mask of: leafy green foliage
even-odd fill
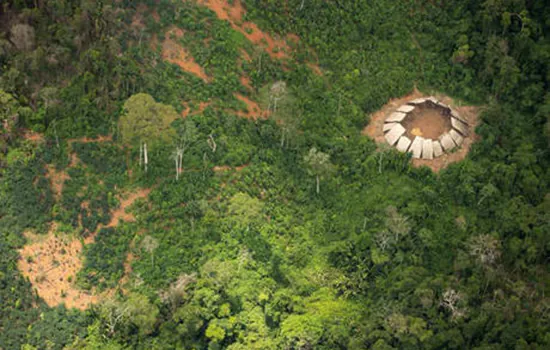
[[[144,143],[163,143],[170,141],[173,136],[173,131],[169,125],[178,117],[173,107],[164,105],[155,102],[152,96],[143,93],[134,95],[127,100],[124,105],[125,112],[119,122],[119,127],[123,142],[126,144],[134,144],[138,141]]]
[[[80,167],[70,168],[68,172],[69,178],[64,182],[61,200],[57,207],[57,214],[56,219],[79,230],[82,235],[86,236],[96,231],[99,224],[106,225],[111,219],[110,209],[111,204],[109,199],[112,195],[105,183],[100,182],[101,177],[94,174],[88,174],[84,167]]]
[[[79,284],[82,288],[89,289],[92,287],[97,287],[101,290],[115,287],[122,276],[124,272],[124,263],[129,243],[132,237],[122,228],[102,228],[95,237],[94,243],[86,246],[84,250],[85,259],[85,263],[77,278]]]
[[[0,299],[0,348],[19,348],[23,345],[98,349],[207,348],[211,349],[346,348],[393,349],[548,348],[548,281],[550,182],[548,143],[549,27],[550,6],[541,1],[332,1],[245,1],[245,18],[274,36],[296,33],[300,41],[286,40],[292,49],[285,61],[272,58],[212,11],[192,1],[101,2],[82,0],[68,6],[66,2],[9,2],[0,11],[8,29],[0,37],[0,113],[10,124],[45,132],[45,149],[16,137],[19,130],[2,126],[2,184],[0,191]],[[119,191],[131,191],[134,185],[153,187],[147,198],[132,207],[137,222],[102,229],[87,248],[79,281],[87,287],[116,287],[128,252],[134,255],[126,289],[86,313],[48,308],[40,303],[16,268],[17,254],[25,228],[43,232],[52,218],[88,235],[109,222]],[[477,139],[467,158],[435,174],[428,169],[411,167],[409,155],[382,149],[360,133],[370,114],[392,98],[406,94],[416,87],[425,92],[441,91],[463,99],[465,104],[483,104]],[[208,75],[208,82],[162,59],[159,49],[172,25],[185,33],[172,41],[183,46]],[[253,121],[238,117],[234,111],[245,107],[237,93],[258,102],[271,113],[269,120]],[[60,200],[55,202],[45,175],[45,163],[67,172]],[[136,164],[137,148],[126,153],[121,144],[134,145],[134,141],[150,142],[150,172],[142,172]],[[65,143],[67,137],[112,134],[114,142]],[[183,170],[174,181],[174,148],[184,150]],[[312,178],[322,182],[323,190],[312,196]],[[318,62],[323,75],[318,77],[307,65]],[[251,89],[239,83],[243,76],[250,77]],[[184,121],[178,114],[188,107],[190,112]],[[9,41],[16,37],[24,39],[14,46]],[[157,46],[148,45],[156,35]]]
[[[0,190],[0,215],[2,219],[2,233],[13,240],[26,229],[45,230],[47,222],[51,219],[51,211],[53,204],[53,198],[48,179],[46,178],[42,150],[28,146],[10,150],[7,156],[7,166],[0,171],[3,184]]]

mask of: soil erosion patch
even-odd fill
[[[24,276],[28,278],[40,297],[52,308],[63,303],[69,308],[85,309],[91,304],[96,303],[105,296],[113,294],[113,290],[109,290],[97,295],[94,290],[88,292],[80,289],[75,284],[75,279],[83,264],[82,252],[85,245],[93,243],[97,232],[100,228],[92,235],[82,240],[73,235],[61,234],[57,232],[57,226],[54,222],[49,233],[45,235],[26,233],[25,235],[29,241],[19,252],[18,268]],[[112,220],[106,227],[115,227],[122,221],[135,221],[134,215],[125,211],[138,199],[146,198],[151,189],[140,189],[121,199],[119,207],[112,212]]]

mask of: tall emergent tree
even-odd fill
[[[280,144],[283,149],[286,145],[288,147],[293,138],[295,138],[298,132],[300,122],[300,118],[296,103],[296,99],[292,91],[289,89],[284,81],[278,81],[273,84],[266,86],[260,90],[261,99],[263,102],[264,108],[268,110],[273,118],[277,121],[281,128],[281,140]]]
[[[182,170],[183,164],[183,156],[186,151],[197,141],[199,135],[195,123],[190,119],[186,119],[180,123],[176,125],[177,134],[176,141],[176,148],[173,154],[173,157],[175,161],[176,171],[176,180],[178,180]]]
[[[144,93],[139,93],[132,96],[125,102],[124,107],[125,112],[119,120],[119,130],[121,134],[123,143],[127,145],[132,146],[139,143],[140,151],[140,167],[143,163],[146,172],[148,165],[148,145],[152,145],[156,143],[167,143],[174,137],[175,133],[170,124],[179,116],[172,106],[162,104],[155,101],[152,96]]]
[[[320,178],[329,176],[334,170],[334,165],[330,161],[330,155],[329,155],[318,150],[314,147],[309,150],[308,154],[304,156],[304,161],[308,167],[308,171],[311,175],[316,177],[316,193],[319,194],[320,190]]]

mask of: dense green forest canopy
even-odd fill
[[[0,6],[0,349],[550,349],[550,3],[539,0],[420,0],[414,1],[224,0],[6,0]],[[479,107],[478,138],[466,158],[438,172],[411,164],[410,155],[379,145],[361,133],[371,115],[391,99],[408,94],[416,88],[425,94],[446,94],[460,103]],[[90,307],[79,307],[77,301],[90,300]],[[66,271],[54,279],[51,271]],[[51,243],[52,251],[37,249]]]

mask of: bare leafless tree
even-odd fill
[[[466,314],[467,309],[459,306],[459,304],[463,302],[464,298],[462,294],[453,289],[446,289],[442,296],[442,300],[440,305],[451,312],[451,316],[453,320],[464,317]]]
[[[277,110],[279,102],[285,98],[287,94],[287,86],[285,82],[283,81],[278,81],[273,84],[270,88],[269,93],[269,101],[268,110],[270,110],[274,112],[277,112]]]
[[[215,153],[217,148],[217,145],[212,134],[211,133],[208,137],[207,142],[208,145],[211,149],[213,153]]]
[[[129,314],[129,310],[128,306],[124,303],[122,303],[113,298],[109,298],[102,303],[99,307],[99,313],[107,329],[109,336],[115,335],[114,334],[118,325],[125,321]]]
[[[400,214],[395,207],[389,206],[386,210],[387,216],[386,225],[390,231],[394,233],[396,241],[399,240],[400,236],[404,236],[410,233],[411,227],[407,217]]]
[[[170,306],[173,313],[181,303],[186,293],[186,287],[191,283],[196,281],[196,274],[181,274],[175,282],[170,285],[167,289],[159,293],[161,300]]]
[[[159,245],[158,240],[151,236],[147,235],[147,237],[146,235],[141,243],[141,247],[150,254],[151,254],[151,264],[154,265],[154,252],[158,247]]]
[[[391,147],[386,143],[381,143],[379,145],[376,153],[378,157],[378,170],[379,174],[381,174],[383,170],[383,163],[385,156],[389,154],[391,150]]]
[[[469,251],[470,255],[474,257],[485,267],[493,266],[497,262],[500,257],[501,253],[500,248],[500,241],[496,238],[490,235],[479,235],[471,238],[468,244]]]
[[[17,49],[24,51],[29,51],[33,49],[35,44],[35,31],[33,27],[27,24],[20,23],[13,25],[10,31],[11,35],[10,41],[13,42]]]
[[[381,230],[374,235],[374,242],[381,251],[385,251],[395,245],[399,241],[401,237],[408,235],[410,233],[411,227],[407,217],[400,214],[395,207],[389,205],[386,209],[385,229]]]
[[[374,241],[377,246],[381,251],[385,251],[393,245],[394,241],[394,235],[388,230],[381,230],[374,235]]]

